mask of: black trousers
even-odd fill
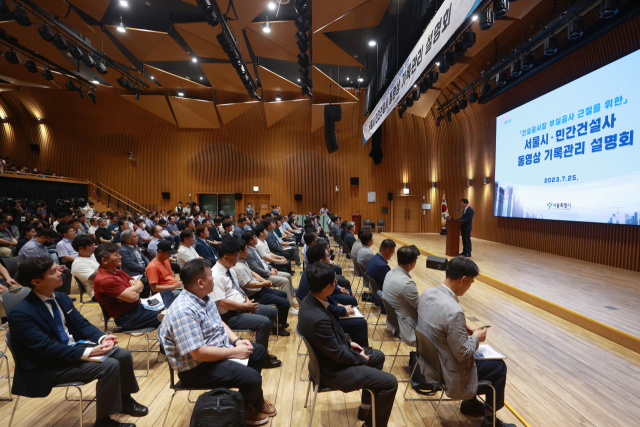
[[[354,307],[357,307],[357,299],[351,295],[343,294],[335,294],[330,296],[332,300],[339,304],[346,305],[350,305]]]
[[[496,393],[496,411],[497,411],[504,407],[504,392],[506,384],[507,366],[503,360],[477,360],[476,365],[478,381],[486,380],[491,381]],[[487,407],[485,414],[488,417],[493,415],[493,412],[489,408],[493,403],[493,390],[489,387],[484,388],[480,387],[477,394],[482,394],[485,396],[485,400]]]
[[[215,388],[219,387],[234,388],[238,388],[243,397],[245,403],[250,405],[259,413],[264,403],[261,372],[263,359],[267,356],[267,351],[265,347],[257,343],[253,343],[253,352],[249,358],[248,367],[228,360],[213,362],[202,362],[196,367],[190,370],[178,373],[178,377],[186,386],[191,387]]]
[[[221,315],[222,320],[230,329],[247,330],[251,330],[256,332],[256,341],[267,349],[268,341],[271,334],[272,325],[277,319],[278,311],[273,307],[260,304],[257,312],[253,313],[246,312],[230,311]]]
[[[274,263],[270,264],[271,266],[272,267],[279,271],[287,272],[287,273],[291,274],[292,272],[291,265],[290,261],[287,261],[287,263]]]
[[[370,357],[368,365],[352,366],[340,371],[340,377],[346,380],[345,386],[336,388],[344,392],[349,392],[364,388],[373,390],[376,401],[376,426],[381,427],[387,427],[398,386],[397,380],[395,376],[387,372],[382,371],[385,359],[384,355],[381,351],[370,348],[365,348],[365,354]],[[363,390],[361,400],[362,404],[371,404],[371,394],[367,391]],[[366,426],[372,426],[372,411],[370,411],[365,421]]]
[[[470,236],[471,230],[461,230],[461,234],[463,246],[463,251],[461,251],[465,254],[471,254],[472,249]]]
[[[368,333],[367,320],[362,318],[357,318],[353,319],[339,319],[338,322],[342,328],[344,332],[350,335],[351,340],[359,345],[364,348],[369,346],[368,337]]]
[[[96,387],[96,419],[104,418],[122,411],[122,398],[139,391],[133,368],[132,354],[126,349],[120,348],[102,363],[87,361],[78,362],[75,366],[59,371],[54,382],[58,384],[73,382],[84,382],[88,383],[96,379],[98,380]]]
[[[336,271],[337,284],[342,287],[350,291],[351,291],[351,284],[349,280]],[[334,271],[336,270],[334,266]]]
[[[283,325],[287,323],[288,313],[290,305],[287,299],[287,294],[284,292],[276,289],[266,288],[261,288],[260,291],[250,296],[249,298],[263,305],[276,305],[278,311],[277,324]]]
[[[71,271],[68,267],[67,269],[63,271],[63,281],[62,285],[55,289],[55,292],[60,292],[69,295],[71,290],[72,276]]]
[[[138,305],[137,307],[119,318],[115,319],[115,323],[126,331],[135,330],[146,328],[156,328],[160,326],[160,322],[157,317],[159,313],[158,311],[144,309],[143,305]],[[170,307],[175,298],[171,290],[165,290],[160,293],[166,310]]]

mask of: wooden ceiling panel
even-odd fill
[[[144,57],[144,61],[187,61],[191,60],[191,56],[169,35],[167,35]]]
[[[149,68],[149,71],[160,84],[165,88],[202,88],[207,87],[193,81],[185,79],[176,75],[167,72],[155,67],[145,64],[145,68]]]
[[[271,41],[290,53],[295,56],[299,53],[299,50],[296,43],[295,33],[297,30],[293,21],[270,21],[271,33],[265,33],[262,31],[263,23],[259,22],[250,23],[247,28],[259,34],[263,37]],[[262,56],[260,52],[259,56]]]
[[[240,80],[240,79],[235,70],[230,64],[218,63],[201,63],[200,65],[206,75],[209,82],[213,88],[232,92],[243,93],[247,92]]]
[[[267,127],[270,127],[277,122],[292,112],[299,107],[309,102],[305,99],[300,100],[287,101],[271,102],[266,102],[262,105],[264,105],[265,115],[267,123]]]
[[[103,52],[112,59],[128,67],[134,67],[127,58],[113,42],[110,37],[102,32],[100,26],[91,26],[94,32],[86,36],[90,38],[93,47],[98,50]]]
[[[507,13],[507,17],[517,19],[522,19],[526,15],[536,6],[542,1],[540,0],[530,0],[523,2],[509,2],[509,12]]]
[[[476,41],[475,45],[471,48],[467,50],[466,56],[473,57],[496,38],[502,32],[515,21],[509,20],[500,19],[495,21],[491,29],[483,31],[474,25],[474,30],[476,34]]]
[[[221,104],[217,105],[217,108],[223,123],[227,123],[261,103],[258,101],[249,101],[251,102],[228,104]]]
[[[174,125],[176,125],[176,123],[166,98],[164,95],[144,95],[140,97],[140,100],[136,100],[134,95],[123,95],[122,98],[127,100]]]
[[[242,28],[246,27],[251,22],[263,11],[266,9],[270,0],[234,0],[233,4],[237,13],[238,20]],[[227,11],[229,4],[229,0],[218,0],[217,3],[220,9],[223,13]],[[197,0],[182,0],[188,3],[197,6]],[[232,9],[228,15],[230,18],[235,20],[236,16]]]
[[[420,117],[425,118],[431,110],[431,109],[441,92],[440,90],[429,90],[425,93],[423,93],[418,101],[414,101],[414,103],[412,107],[407,108],[406,112]],[[393,112],[392,114],[397,114],[397,112]]]
[[[317,67],[313,66],[312,71],[312,77],[313,87],[312,91],[315,91],[326,94],[330,94],[337,97],[337,98],[349,101],[356,101],[359,99],[343,88],[321,71]]]
[[[195,22],[191,23],[174,24],[175,29],[181,29],[210,43],[219,48],[221,47],[216,37],[221,31],[219,26],[213,27],[209,26],[206,22]],[[243,28],[239,22],[235,21],[229,21],[229,25],[236,37],[238,37],[239,44],[245,55],[246,49],[242,33]]]
[[[267,90],[288,91],[296,91],[296,92],[300,90],[300,86],[286,79],[262,66],[259,66],[260,79],[263,89]]]
[[[360,28],[375,27],[379,26],[382,19],[389,4],[390,0],[369,0],[350,11],[338,19],[317,30],[322,33],[347,30]]]
[[[252,48],[256,52],[258,56],[294,62],[298,61],[296,55],[291,53],[269,39],[265,37],[263,37],[262,32],[258,33],[250,29],[246,32]],[[247,51],[246,55],[243,50],[243,55],[247,59],[249,56]],[[295,37],[292,32],[291,37],[295,39]],[[246,47],[246,43],[245,45],[242,47]]]
[[[214,103],[210,101],[171,97],[169,97],[170,103],[177,121],[180,128],[196,128],[219,129],[220,125]]]
[[[320,29],[326,26],[366,2],[366,0],[315,0],[313,4],[313,16],[312,29],[314,34]]]
[[[348,53],[341,48],[322,33],[315,33],[312,38],[313,52],[313,59],[314,63],[340,65],[360,67],[364,67],[365,66]]]
[[[168,33],[164,32],[158,32],[132,28],[127,28],[125,33],[117,31],[116,26],[108,25],[104,27],[121,42],[135,57],[141,61],[145,60],[148,54],[166,37],[168,37]]]
[[[197,56],[205,58],[228,59],[228,57],[224,51],[217,45],[209,42],[183,29],[176,26],[177,31]]]
[[[108,7],[112,0],[73,0],[73,5],[89,15],[98,21],[102,21],[102,19]],[[50,0],[44,0],[48,2],[52,0]]]

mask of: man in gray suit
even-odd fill
[[[369,261],[374,255],[371,249],[370,249],[373,244],[373,238],[372,233],[370,229],[364,229],[360,234],[360,240],[362,244],[361,249],[357,253],[357,261],[361,268],[363,272],[366,272]]]
[[[486,340],[487,328],[473,330],[466,325],[465,314],[457,298],[463,296],[470,287],[479,273],[479,269],[473,261],[457,256],[451,260],[447,268],[444,284],[424,291],[419,300],[418,323],[417,329],[429,338],[438,351],[445,384],[445,390],[448,397],[455,400],[463,400],[459,410],[465,415],[473,417],[484,417],[480,427],[492,426],[493,410],[490,406],[493,401],[492,389],[482,391],[478,390],[478,381],[486,380],[491,381],[496,392],[496,411],[504,407],[504,391],[506,383],[507,367],[503,360],[474,360],[474,353],[478,348],[480,343]],[[434,380],[434,373],[421,357],[419,360],[421,371],[428,380]],[[475,397],[479,392],[485,395],[486,406]],[[516,427],[512,424],[505,424],[496,418],[496,426]]]
[[[384,281],[382,293],[384,298],[394,309],[397,315],[400,330],[399,333],[400,337],[406,345],[416,347],[416,338],[415,333],[411,326],[415,326],[418,318],[419,294],[415,283],[409,273],[415,268],[420,251],[414,246],[403,246],[397,252],[398,266],[387,273]],[[388,328],[395,334],[395,330],[391,324],[387,322]]]

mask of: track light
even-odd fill
[[[60,50],[66,50],[68,46],[66,41],[60,32],[54,38],[53,42],[56,47]]]
[[[416,101],[420,99],[420,91],[417,89],[413,91],[413,100]]]
[[[275,100],[279,102],[283,100],[282,99],[280,95],[278,95],[280,94],[276,95]]]
[[[208,13],[212,11],[213,10],[213,6],[210,0],[197,0],[197,4],[203,13]]]
[[[51,81],[54,77],[51,71],[47,68],[45,68],[42,72],[41,74],[45,80]]]
[[[468,49],[473,47],[475,45],[476,41],[476,33],[472,30],[471,29],[466,32],[462,34],[461,40],[464,47]]]
[[[496,86],[499,87],[505,86],[507,82],[507,75],[506,71],[500,71],[496,76]]]
[[[406,97],[405,103],[406,101],[406,106],[408,107],[412,107],[414,102],[413,98],[412,97],[408,97],[407,99]]]
[[[18,24],[22,26],[27,27],[31,26],[32,23],[26,11],[24,10],[19,6],[12,12],[12,14],[15,20]]]
[[[601,5],[600,18],[607,19],[612,17],[618,13],[618,8],[619,0],[602,0]]]
[[[128,7],[128,1],[124,0],[120,0],[120,6],[124,7]]]
[[[476,103],[478,100],[478,94],[475,92],[471,92],[470,94],[469,92],[468,99],[469,103]]]
[[[493,0],[493,6],[494,14],[495,18],[499,18],[505,16],[509,9],[509,1],[507,0]]]
[[[441,123],[444,118],[444,116],[440,115],[437,117],[436,126],[439,127]]]
[[[72,57],[77,60],[81,60],[83,57],[83,53],[79,46],[76,44],[74,44],[70,49],[70,51],[69,51]]]
[[[36,74],[38,71],[37,67],[35,63],[32,59],[28,59],[25,63],[24,66],[27,70],[29,72],[33,74]]]
[[[457,115],[460,111],[460,107],[456,104],[454,104],[451,109],[452,113]]]
[[[82,59],[84,64],[89,68],[93,68],[96,64],[95,61],[90,53],[86,53],[83,57]]]
[[[97,104],[96,94],[91,91],[87,93],[87,95],[92,101],[92,102],[94,105]]]
[[[439,77],[439,73],[435,70],[431,70],[427,75],[431,86],[437,82]]]
[[[294,24],[297,30],[300,31],[304,32],[308,30],[308,25],[307,21],[304,17],[300,16],[299,16],[294,20]]]
[[[488,9],[485,11],[480,12],[479,24],[482,31],[483,30],[487,30],[491,28],[494,22],[494,15],[492,9]]]
[[[445,60],[440,60],[439,62],[439,66],[438,68],[440,73],[445,73],[449,70],[449,66]]]
[[[577,39],[582,36],[585,29],[585,25],[582,17],[578,16],[569,23],[567,31],[567,38],[571,40]]]
[[[96,70],[99,74],[103,75],[107,74],[108,70],[104,62],[100,61],[98,62],[97,62],[95,66]]]
[[[305,68],[309,66],[310,65],[309,58],[308,54],[304,53],[299,53],[297,56],[299,66]]]
[[[467,49],[461,41],[455,43],[454,51],[456,56],[459,57],[466,55]]]
[[[184,92],[181,90],[179,90],[177,94],[179,97],[184,97]]]
[[[304,53],[308,51],[308,44],[304,42],[302,42],[298,40],[299,41],[296,41],[298,47],[300,51]]]
[[[117,26],[117,31],[122,33],[126,32],[126,30],[123,24],[122,18],[122,14],[121,17],[121,21],[118,27]]]
[[[521,75],[522,74],[522,70],[521,66],[522,64],[521,59],[517,59],[512,63],[511,68],[511,76],[513,77],[517,77]]]
[[[117,82],[121,87],[126,88],[126,81],[122,75],[117,79],[116,80]]]
[[[301,90],[303,94],[308,95],[311,99],[313,96],[311,89],[311,86],[305,84],[305,85],[302,86]]]
[[[446,114],[447,122],[452,122],[452,117],[451,119],[452,111],[450,110],[448,110]]]
[[[446,64],[450,67],[456,64],[458,55],[454,51],[450,51],[445,53],[444,58]]]
[[[78,87],[75,86],[72,80],[68,80],[65,84],[65,86],[67,89],[67,91],[77,91]]]
[[[299,31],[295,33],[295,35],[296,39],[301,42],[308,43],[308,38],[305,32]]]
[[[530,52],[524,55],[523,55],[522,59],[521,68],[526,71],[531,69],[532,68],[533,68],[535,58],[534,57]]]
[[[213,10],[212,12],[211,12],[205,16],[206,21],[208,24],[209,25],[213,27],[217,26],[219,23],[219,19],[217,15]]]
[[[270,33],[271,32],[271,28],[269,22],[265,22],[263,25],[263,32],[268,33]]]
[[[421,93],[425,93],[429,88],[429,82],[427,77],[420,82],[420,91]]]
[[[133,91],[135,88],[134,84],[130,81],[128,79],[125,83],[125,88],[129,91]]]
[[[463,98],[459,100],[458,105],[461,110],[463,110],[468,107],[468,102],[466,98]]]
[[[5,54],[5,58],[9,63],[14,64],[18,64],[19,62],[18,56],[17,56],[16,52],[11,49],[8,49]]]
[[[372,47],[375,46],[377,44],[375,40],[370,40],[368,44],[370,44],[368,45]]]
[[[87,98],[86,97],[83,91],[82,87],[79,86],[77,89],[78,93],[79,93],[81,98],[83,99]]]
[[[545,40],[543,54],[548,56],[554,54],[557,52],[558,44],[558,40],[556,36],[552,34]]]
[[[270,3],[269,1],[268,8],[271,10],[275,10],[276,8],[277,7],[275,2],[271,1]]]
[[[483,96],[487,96],[491,91],[491,86],[489,83],[485,83],[481,85],[480,95]]]
[[[53,41],[55,37],[53,33],[49,27],[45,24],[43,24],[38,30],[39,33],[42,39],[48,42],[52,42]]]

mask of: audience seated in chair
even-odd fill
[[[256,226],[255,233],[258,240],[256,246],[256,248],[265,261],[269,262],[276,270],[286,272],[293,276],[294,272],[291,268],[291,262],[283,256],[277,255],[271,252],[266,241],[268,234],[268,232],[264,224],[260,223]]]
[[[113,238],[112,233],[108,230],[107,226],[108,222],[106,218],[99,218],[98,223],[99,227],[95,230],[95,234],[96,240],[98,244],[111,242]]]
[[[17,246],[18,242],[19,234],[15,234],[10,225],[10,219],[13,218],[9,215],[0,215],[0,256],[13,257],[12,249]]]
[[[276,221],[271,218],[267,218],[262,222],[267,230],[267,235],[266,240],[269,250],[273,253],[279,256],[282,256],[288,260],[295,262],[298,267],[302,265],[300,261],[298,248],[295,242],[284,242],[278,237],[274,231],[276,228]]]
[[[376,427],[387,427],[398,385],[397,379],[392,374],[382,371],[385,359],[383,352],[368,347],[364,348],[355,342],[348,339],[339,323],[327,308],[329,303],[326,299],[334,293],[335,272],[328,263],[316,262],[307,269],[310,293],[301,303],[298,327],[301,333],[310,344],[317,356],[322,373],[322,386],[345,392],[349,392],[366,388],[374,391],[376,411]],[[371,413],[371,394],[364,392],[361,399],[361,403],[358,413],[358,419],[365,421],[364,426],[372,426]]]
[[[211,271],[214,279],[214,288],[211,295],[217,306],[223,321],[232,329],[245,329],[255,331],[256,335],[256,342],[267,348],[270,334],[277,319],[277,310],[272,307],[262,305],[248,298],[239,286],[236,274],[231,269],[236,263],[238,259],[240,248],[236,240],[231,237],[224,237],[223,241],[218,250],[220,257],[218,261]],[[278,367],[282,363],[273,356],[264,359],[264,367],[271,368]]]
[[[157,328],[160,323],[157,317],[157,311],[143,309],[140,299],[140,293],[145,289],[142,281],[134,279],[118,267],[121,267],[121,257],[118,246],[111,243],[99,245],[95,252],[96,259],[100,265],[98,272],[94,280],[94,286],[95,298],[110,317],[114,318],[115,323],[126,331],[147,328]],[[169,307],[174,298],[172,291],[165,291],[161,293],[165,307]]]
[[[396,331],[392,324],[387,322],[388,329],[395,334],[398,332],[400,337],[406,345],[416,347],[416,337],[412,326],[415,326],[418,319],[419,293],[416,285],[409,273],[415,268],[420,251],[414,246],[403,246],[397,250],[397,256],[398,266],[387,273],[384,281],[382,293],[384,298],[394,309],[397,315],[400,330]]]
[[[96,394],[96,427],[136,427],[131,423],[119,423],[109,417],[115,414],[122,413],[135,417],[148,415],[148,408],[136,402],[131,395],[138,392],[139,388],[134,374],[131,353],[127,350],[119,348],[102,363],[86,363],[89,357],[100,356],[111,350],[118,340],[115,335],[106,335],[84,318],[77,310],[68,296],[53,291],[62,284],[62,275],[58,267],[49,256],[28,259],[18,267],[17,277],[20,284],[33,290],[8,315],[16,365],[12,392],[17,395],[31,397],[45,397],[49,395],[54,385],[72,382],[88,383],[97,379]],[[98,344],[94,347],[86,348],[72,345],[79,340],[87,340]]]
[[[391,259],[395,252],[396,244],[392,239],[385,239],[381,244],[378,253],[369,260],[366,273],[369,277],[376,281],[379,290],[383,292],[385,278],[390,269],[387,262]],[[386,314],[386,311],[383,305],[375,298],[374,303],[381,306],[381,314]]]
[[[71,271],[73,275],[82,285],[85,291],[94,302],[94,282],[99,266],[94,254],[95,248],[95,240],[90,236],[85,234],[75,237],[72,242],[73,248],[78,254],[72,264]]]
[[[17,264],[19,265],[27,261],[27,259],[32,258],[50,256],[49,250],[46,248],[50,247],[58,235],[53,229],[48,228],[44,228],[40,230],[35,238],[25,244],[20,251],[17,258]],[[56,292],[61,292],[69,295],[71,290],[71,281],[72,277],[71,272],[65,265],[60,265],[59,268],[63,275],[63,282],[60,288],[56,289]],[[75,298],[70,299],[75,300]]]
[[[124,218],[123,218],[118,221],[118,228],[112,240],[112,242],[121,246],[122,244],[121,233],[128,230],[130,231],[129,223],[128,219]]]
[[[63,263],[69,268],[72,262],[76,259],[78,255],[77,251],[73,248],[72,243],[75,236],[75,231],[70,225],[64,224],[60,224],[58,227],[58,231],[63,237],[56,246],[56,253],[61,264]]]
[[[121,238],[123,243],[119,250],[121,257],[121,269],[129,275],[132,276],[145,275],[147,267],[150,261],[142,252],[139,247],[139,237],[138,233],[134,233],[130,230],[126,230],[121,233]]]
[[[10,289],[14,289],[20,287],[17,281],[12,278],[7,270],[4,265],[0,261],[0,295],[6,291]],[[0,303],[0,330],[6,330],[8,327],[7,318],[7,314],[1,302]]]
[[[503,360],[474,360],[474,353],[478,348],[480,343],[486,340],[487,328],[473,330],[467,326],[464,311],[458,301],[469,289],[479,274],[479,269],[473,261],[460,257],[451,258],[447,268],[445,282],[438,287],[428,289],[422,293],[419,299],[418,320],[417,330],[426,335],[437,349],[441,364],[448,397],[455,400],[463,400],[459,410],[465,415],[473,417],[483,417],[481,427],[492,426],[494,413],[490,405],[493,401],[493,393],[489,387],[485,396],[486,406],[475,397],[478,393],[478,381],[489,380],[495,389],[496,412],[504,406],[504,391],[506,383],[507,367]],[[423,375],[430,381],[436,377],[427,364],[420,357],[419,364]],[[512,424],[505,424],[496,418],[496,426],[515,426]],[[399,259],[401,248],[398,254]]]
[[[209,236],[209,230],[206,225],[200,223],[196,228],[194,233],[197,239],[196,242],[195,249],[198,255],[204,258],[209,260],[213,265],[217,263],[219,256],[218,252],[207,240]]]
[[[239,338],[232,331],[221,319],[216,305],[210,295],[214,293],[214,282],[209,261],[200,257],[187,262],[182,269],[181,274],[185,288],[168,311],[157,333],[172,368],[178,372],[178,377],[186,387],[201,387],[213,389],[219,387],[238,388],[243,397],[247,423],[253,425],[262,425],[267,423],[270,416],[276,415],[276,409],[272,404],[264,399],[260,372],[264,364],[270,357],[265,346]],[[248,359],[248,365],[244,366],[228,359]]]
[[[147,226],[146,222],[141,216],[136,222],[137,228],[135,231],[139,239],[138,246],[145,246],[149,244],[152,238],[147,230],[146,231]]]
[[[178,252],[172,246],[172,242],[168,240],[164,240],[158,244],[156,257],[150,262],[146,268],[146,276],[153,293],[162,293],[165,291],[171,291],[175,297],[179,294],[183,287],[182,282],[177,280],[174,275],[171,264],[169,260],[171,256]]]
[[[355,225],[352,221],[347,223],[346,231],[344,234],[344,238],[342,239],[348,246],[350,250],[356,241],[356,239],[354,235]]]
[[[180,237],[181,243],[177,253],[177,261],[181,268],[189,261],[197,258],[201,258],[197,252],[195,247],[196,245],[196,239],[194,233],[190,230],[185,230],[180,233]]]

